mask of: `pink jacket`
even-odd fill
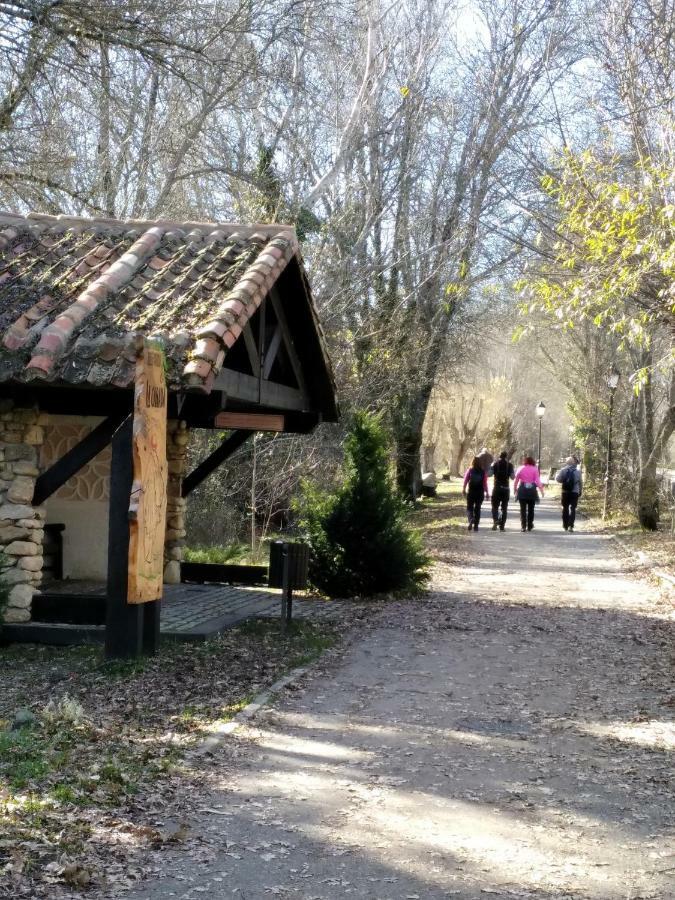
[[[522,465],[516,470],[514,484],[514,492],[516,492],[520,483],[532,483],[541,489],[543,489],[543,485],[541,481],[539,470],[536,466],[525,464],[527,465]]]

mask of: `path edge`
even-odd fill
[[[675,591],[675,577],[659,569],[655,568],[655,562],[648,554],[641,550],[637,550],[632,547],[619,536],[605,531],[605,533],[621,547],[624,551],[637,560],[644,569],[651,568],[651,573],[667,591]]]
[[[322,657],[318,657],[312,664],[299,666],[282,676],[267,688],[259,693],[244,707],[229,720],[218,724],[211,728],[208,736],[189,752],[188,756],[197,758],[212,753],[222,745],[225,739],[251,720],[259,711],[270,703],[276,695],[290,684],[297,681],[308,672],[314,663]]]
[[[309,661],[288,671],[269,686],[254,696],[250,702],[226,722],[221,722],[210,728],[207,736],[185,754],[185,759],[198,759],[208,754],[213,754],[215,750],[222,746],[227,738],[252,720],[261,710],[271,704],[280,692],[290,685],[296,683],[320,664],[334,658],[339,658],[351,644],[355,636],[352,628],[348,628],[342,635],[342,640],[336,645],[327,648],[317,656]],[[376,620],[376,616],[372,616],[366,621],[372,626]]]

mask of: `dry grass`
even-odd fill
[[[466,503],[461,494],[461,483],[458,478],[451,482],[440,482],[438,486],[438,496],[434,498],[425,498],[419,501],[417,506],[411,514],[411,523],[422,532],[424,546],[435,561],[452,565],[460,563],[467,556]]]
[[[675,534],[671,529],[671,521],[668,509],[664,511],[658,531],[648,531],[640,527],[632,511],[624,507],[615,508],[607,520],[601,519],[603,492],[597,487],[589,487],[584,493],[582,511],[590,518],[590,527],[597,530],[603,530],[618,537],[624,546],[635,552],[645,553],[653,563],[655,567],[675,577]]]

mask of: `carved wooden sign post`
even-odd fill
[[[144,603],[161,599],[162,595],[167,496],[167,461],[166,452],[167,394],[163,351],[151,342],[145,341],[137,361],[132,438],[133,478],[129,511],[129,554],[127,599],[130,604]]]

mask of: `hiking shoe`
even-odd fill
[[[498,523],[494,522],[492,528],[493,531],[497,530],[498,526]]]
[[[521,527],[521,531],[524,533],[527,530],[525,526]]]
[[[569,526],[568,530],[569,532],[573,532],[574,530],[574,526]]]
[[[478,530],[478,526],[476,523],[473,527],[473,530],[476,531]]]
[[[500,530],[500,531],[504,532],[505,528],[506,527],[502,524],[499,526]]]
[[[568,527],[567,525],[563,525],[563,530],[567,532],[568,531]]]
[[[473,528],[473,524],[471,523],[469,523],[467,527],[470,532]]]
[[[530,531],[534,530],[534,526],[533,525],[529,525],[527,530]]]

